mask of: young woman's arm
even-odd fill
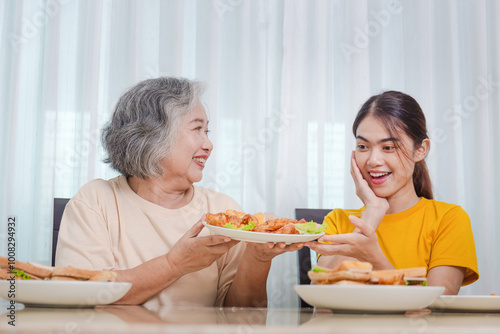
[[[444,295],[457,295],[459,291],[465,276],[466,269],[464,267],[450,266],[439,266],[431,268],[428,272],[427,277],[427,284],[431,286],[444,286],[445,288]]]

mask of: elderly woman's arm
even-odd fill
[[[117,281],[132,282],[132,287],[126,295],[116,302],[118,304],[142,304],[156,294],[172,284],[183,275],[200,270],[209,266],[238,242],[224,236],[216,235],[197,237],[199,232],[204,228],[200,220],[181,238],[167,254],[158,257],[144,263],[134,268],[126,270],[117,270]]]
[[[260,244],[250,243],[246,245],[246,249],[239,266],[236,275],[226,296],[225,302],[225,306],[236,306],[243,307],[247,306],[254,307],[267,307],[267,293],[266,288],[267,280],[272,260],[276,256],[285,252],[300,250],[303,246],[303,242],[286,246],[284,243],[272,244],[274,243]]]

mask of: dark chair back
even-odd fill
[[[55,264],[55,257],[57,245],[58,237],[59,230],[62,217],[66,205],[70,199],[68,198],[54,198],[53,222],[53,228],[52,251],[52,266],[56,265]]]
[[[311,253],[309,247],[304,247],[298,251],[299,284],[310,284],[310,280],[307,274],[311,267]],[[319,224],[323,223],[324,217],[332,210],[328,209],[317,209],[295,208],[295,216],[296,220],[304,219],[309,222],[311,220]],[[301,307],[312,307],[302,300],[301,301]]]

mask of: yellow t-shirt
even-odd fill
[[[466,267],[465,277],[462,285],[467,285],[473,283],[479,278],[474,240],[469,217],[463,209],[457,205],[422,198],[419,202],[411,208],[402,212],[391,214],[385,216],[376,232],[380,247],[390,263],[397,269],[421,266],[425,266],[429,269],[441,265]],[[340,234],[352,232],[355,227],[350,222],[347,216],[352,215],[359,217],[364,209],[350,210],[336,209],[332,211],[324,218],[327,225],[326,234]]]

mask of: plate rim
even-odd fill
[[[468,311],[472,312],[477,311],[491,311],[500,312],[500,295],[441,295],[428,307],[437,311]],[[470,302],[475,300],[479,302],[482,301],[486,301],[490,302],[493,301],[498,302],[498,305],[490,306],[492,305],[482,305],[478,306]],[[468,303],[465,305],[461,304],[465,301]],[[455,301],[459,301],[458,303]]]
[[[331,309],[336,311],[345,312],[357,312],[380,313],[399,313],[417,309],[427,308],[439,298],[440,294],[444,292],[445,287],[439,286],[417,286],[395,285],[351,285],[313,284],[298,284],[294,286],[295,292],[303,299],[314,307]],[[360,306],[353,307],[346,303],[342,307],[342,303],[331,303],[327,306],[328,302],[317,302],[310,300],[306,300],[308,296],[305,296],[306,290],[314,290],[318,291],[325,290],[336,291],[346,291],[350,290],[360,292],[368,290],[376,291],[379,293],[384,290],[396,290],[393,292],[409,291],[413,291],[412,294],[423,289],[427,289],[437,295],[427,303],[427,305],[419,308],[409,307],[403,307],[399,305],[381,308],[359,303]],[[412,304],[403,299],[402,303]],[[319,299],[315,297],[312,299]]]
[[[74,306],[81,307],[85,307],[99,305],[104,305],[113,303],[121,298],[132,288],[132,282],[114,282],[92,281],[86,281],[42,280],[15,280],[16,289],[21,288],[22,290],[22,285],[29,286],[33,289],[41,289],[40,286],[46,285],[51,285],[51,289],[57,288],[57,286],[69,288],[68,287],[80,285],[90,286],[94,285],[94,289],[103,289],[107,288],[116,289],[124,289],[118,293],[113,294],[113,301],[106,303],[92,303],[87,300],[78,302],[57,302],[49,298],[44,302],[34,301],[41,297],[37,294],[37,297],[31,297],[25,298],[21,294],[20,299],[16,292],[15,298],[8,298],[8,290],[2,289],[0,298],[8,301],[12,300],[16,303],[28,305],[53,306],[59,306],[70,307]],[[11,285],[10,280],[0,280],[0,287],[4,287],[4,285]],[[49,291],[44,291],[40,295],[49,294]],[[86,298],[95,297],[91,295]],[[117,299],[116,296],[120,296]]]

